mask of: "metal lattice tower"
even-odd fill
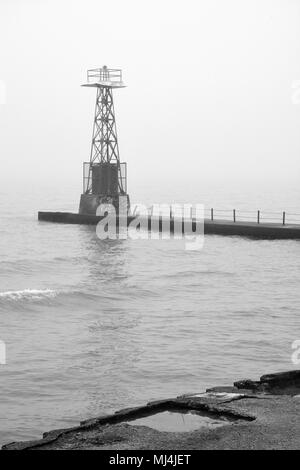
[[[97,162],[110,162],[112,161],[119,162],[119,152],[115,119],[114,108],[112,90],[107,87],[102,87],[97,89],[97,93],[95,115],[93,133],[90,162],[92,163]]]
[[[122,88],[125,86],[122,80],[122,71],[119,69],[109,69],[105,66],[98,69],[87,70],[87,83],[82,86],[93,87],[97,89],[93,130],[90,158],[90,161],[84,163],[83,187],[83,195],[94,195],[100,197],[99,201],[112,202],[117,207],[116,198],[121,195],[127,195],[127,172],[126,163],[120,163],[118,141],[114,108],[113,93],[113,88]],[[83,212],[81,200],[80,212]]]

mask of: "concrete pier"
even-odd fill
[[[300,225],[292,224],[287,225],[272,223],[240,222],[236,222],[224,220],[215,220],[205,219],[204,224],[204,231],[205,235],[213,234],[226,236],[240,236],[261,239],[300,239]],[[41,221],[56,223],[75,224],[96,225],[103,217],[93,215],[62,212],[38,212],[38,220]],[[170,230],[174,232],[174,219],[170,219]],[[128,216],[127,223],[130,224],[136,217],[134,216]],[[162,217],[159,217],[159,231],[162,232]],[[148,220],[148,229],[151,230],[151,218],[149,215]],[[194,219],[191,227],[195,230],[196,222]],[[118,217],[117,224],[118,226]]]

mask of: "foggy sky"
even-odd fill
[[[212,180],[247,180],[254,183],[262,179],[271,184],[279,179],[296,181],[300,175],[300,98],[298,105],[294,88],[300,79],[300,2],[296,0],[211,0],[207,1],[131,0],[115,0],[111,2],[100,0],[0,0],[0,79],[6,88],[6,102],[0,106],[0,130],[1,182],[7,184],[9,175],[14,175],[14,180],[33,184],[37,181],[77,184],[80,190],[82,182],[82,161],[89,161],[95,94],[95,90],[79,87],[85,80],[87,69],[106,65],[113,68],[122,68],[124,80],[129,87],[114,92],[121,161],[127,161],[131,192],[142,184],[193,185]]]

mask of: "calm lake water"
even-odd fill
[[[155,399],[204,390],[209,386],[231,384],[235,379],[258,378],[260,374],[296,368],[291,359],[293,341],[300,338],[299,326],[300,294],[299,284],[300,266],[300,243],[296,241],[257,241],[234,237],[207,236],[202,251],[187,251],[176,241],[137,241],[129,240],[102,242],[96,238],[94,227],[38,223],[37,210],[77,210],[79,192],[73,188],[56,194],[31,188],[18,195],[10,195],[11,205],[7,205],[7,193],[1,193],[0,212],[0,339],[6,343],[7,363],[0,366],[1,395],[0,406],[0,444],[16,440],[37,438],[46,430],[78,424],[79,420]],[[280,193],[246,193],[226,191],[195,192],[192,202],[217,203],[220,208],[237,207],[257,209],[256,201],[264,201],[266,209],[296,211],[300,193],[296,187]],[[162,195],[152,202],[170,202]]]

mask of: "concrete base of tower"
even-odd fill
[[[97,215],[96,214],[96,212],[98,207],[100,203],[100,198],[98,195],[88,194],[81,194],[79,209],[79,214]]]
[[[101,195],[91,194],[82,194],[80,200],[79,210],[79,214],[96,215],[97,209],[101,204],[112,204],[115,208],[117,213],[121,212],[124,213],[128,213],[130,208],[130,202],[129,195],[125,194],[114,196]]]

